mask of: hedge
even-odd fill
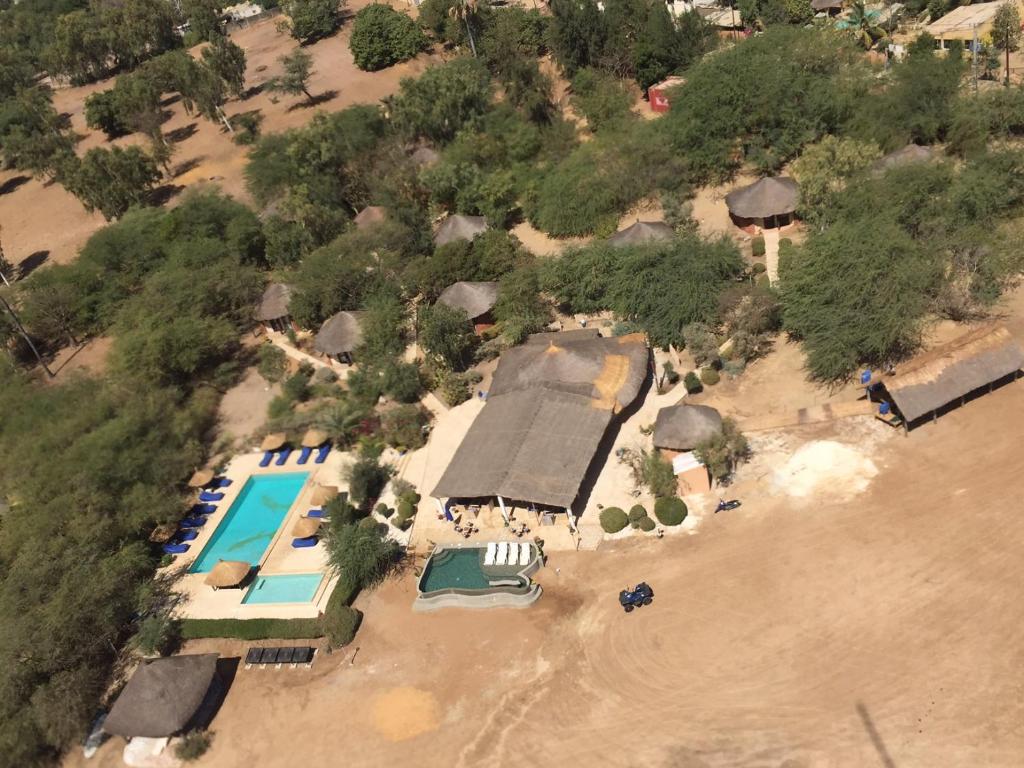
[[[314,618],[286,619],[261,618],[259,619],[182,619],[180,627],[182,638],[186,640],[206,638],[226,638],[250,641],[272,639],[290,640],[297,639],[313,639],[323,637],[324,631],[319,620]]]
[[[629,524],[629,520],[626,514],[622,509],[615,507],[609,507],[601,511],[600,516],[600,523],[604,531],[608,533],[616,533],[622,530]]]
[[[764,237],[759,236],[752,239],[751,243],[752,249],[752,257],[760,257],[765,255],[766,247]]]
[[[654,513],[659,522],[668,526],[673,526],[681,524],[688,514],[687,506],[679,497],[662,497],[655,501]]]
[[[639,520],[637,524],[639,529],[645,532],[649,532],[654,530],[656,525],[654,521],[649,517],[645,517]]]
[[[329,599],[321,623],[323,632],[332,646],[337,647],[347,645],[353,640],[362,620],[362,613],[356,609],[350,607],[351,601],[355,599],[359,589],[340,579]]]
[[[647,511],[642,505],[639,504],[632,506],[628,514],[629,522],[636,522],[645,517],[647,517]]]

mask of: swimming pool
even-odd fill
[[[311,574],[288,574],[264,576],[258,576],[242,600],[243,604],[292,603],[308,603],[313,601],[324,575],[320,573]]]
[[[483,549],[472,547],[461,549],[447,549],[433,556],[427,566],[421,588],[424,593],[428,593],[446,589],[485,589],[490,586],[490,582],[482,570]]]
[[[251,476],[200,554],[189,569],[190,573],[204,573],[210,571],[219,560],[236,560],[258,565],[270,543],[309,476],[308,472]]]

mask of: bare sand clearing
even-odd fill
[[[373,725],[380,735],[393,742],[402,741],[437,730],[440,720],[440,713],[437,700],[431,692],[409,687],[396,687],[376,696],[372,704]]]

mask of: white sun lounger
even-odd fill
[[[525,542],[520,544],[520,564],[525,565],[529,564],[531,560],[531,553],[530,544]]]
[[[509,544],[509,550],[508,565],[517,565],[519,561],[519,548],[517,542],[513,542]]]
[[[494,565],[505,565],[507,562],[509,546],[507,542],[499,542],[497,548],[497,555]]]
[[[494,565],[497,552],[497,543],[495,542],[488,543],[484,560],[484,565],[489,566]]]

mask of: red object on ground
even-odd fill
[[[670,107],[668,92],[672,89],[685,83],[685,79],[677,76],[670,76],[670,77],[652,86],[648,90],[648,96],[651,110],[657,113],[664,113],[669,111]]]

